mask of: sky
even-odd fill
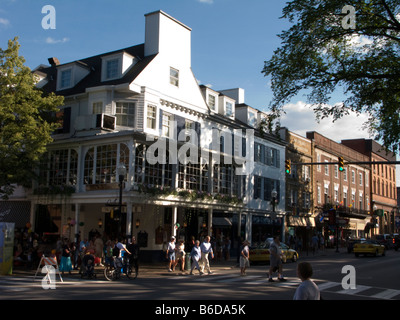
[[[103,53],[143,43],[145,34],[145,14],[158,10],[162,10],[192,29],[192,70],[200,84],[209,85],[215,90],[231,89],[239,87],[245,89],[245,104],[266,112],[273,97],[269,79],[262,74],[264,63],[281,44],[278,35],[292,25],[280,16],[287,0],[93,0],[0,0],[0,48],[6,49],[8,40],[18,36],[20,45],[20,53],[26,60],[26,65],[32,69],[42,64],[48,65],[48,57],[57,57],[61,63],[65,63]],[[367,117],[351,115],[334,123],[329,119],[317,122],[303,95],[298,95],[286,107],[287,113],[282,118],[281,125],[305,137],[307,131],[315,131],[337,142],[343,139],[362,138],[374,138],[361,128]],[[43,28],[42,21],[47,19],[49,13],[46,9],[45,5],[51,5],[55,10],[55,28]],[[334,104],[341,101],[330,101]]]

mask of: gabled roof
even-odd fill
[[[144,57],[144,44],[138,45],[106,53],[83,59],[81,59],[68,63],[51,66],[40,66],[33,72],[38,72],[46,74],[47,76],[48,83],[41,88],[46,92],[55,92],[59,95],[67,96],[84,93],[87,88],[108,85],[117,85],[126,83],[130,83],[143,71],[156,55]],[[113,54],[122,53],[125,52],[137,58],[138,62],[132,67],[121,78],[108,81],[101,81],[102,75],[102,58]],[[57,68],[73,63],[77,63],[85,66],[90,70],[89,74],[76,84],[74,87],[57,91]]]

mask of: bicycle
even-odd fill
[[[129,260],[128,257],[119,257],[113,256],[113,260],[112,262],[105,265],[104,274],[106,279],[110,281],[114,281],[120,279],[122,274],[125,274],[128,279],[131,279],[132,276],[135,276],[135,271],[133,271],[129,264]]]

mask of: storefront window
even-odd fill
[[[85,157],[84,180],[84,184],[104,184],[117,182],[116,171],[117,163],[124,163],[127,168],[129,168],[129,148],[125,144],[121,143],[122,144],[104,145],[90,148]]]

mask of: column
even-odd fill
[[[126,236],[127,240],[131,239],[132,237],[132,202],[128,201],[126,201],[126,222]]]
[[[211,236],[212,234],[212,224],[213,210],[214,209],[210,208],[208,210],[208,222],[207,231],[207,235]]]
[[[175,226],[177,222],[177,215],[178,207],[176,206],[174,206],[172,210],[172,224],[171,229],[172,227],[171,234],[172,236],[176,237],[176,230]]]
[[[245,239],[243,240],[247,240],[251,242],[252,236],[252,215],[249,211],[246,216],[246,222],[245,235]]]
[[[77,236],[79,233],[79,228],[80,210],[80,205],[79,203],[75,203],[75,215],[74,220],[75,218],[74,235],[74,241],[77,242]]]

